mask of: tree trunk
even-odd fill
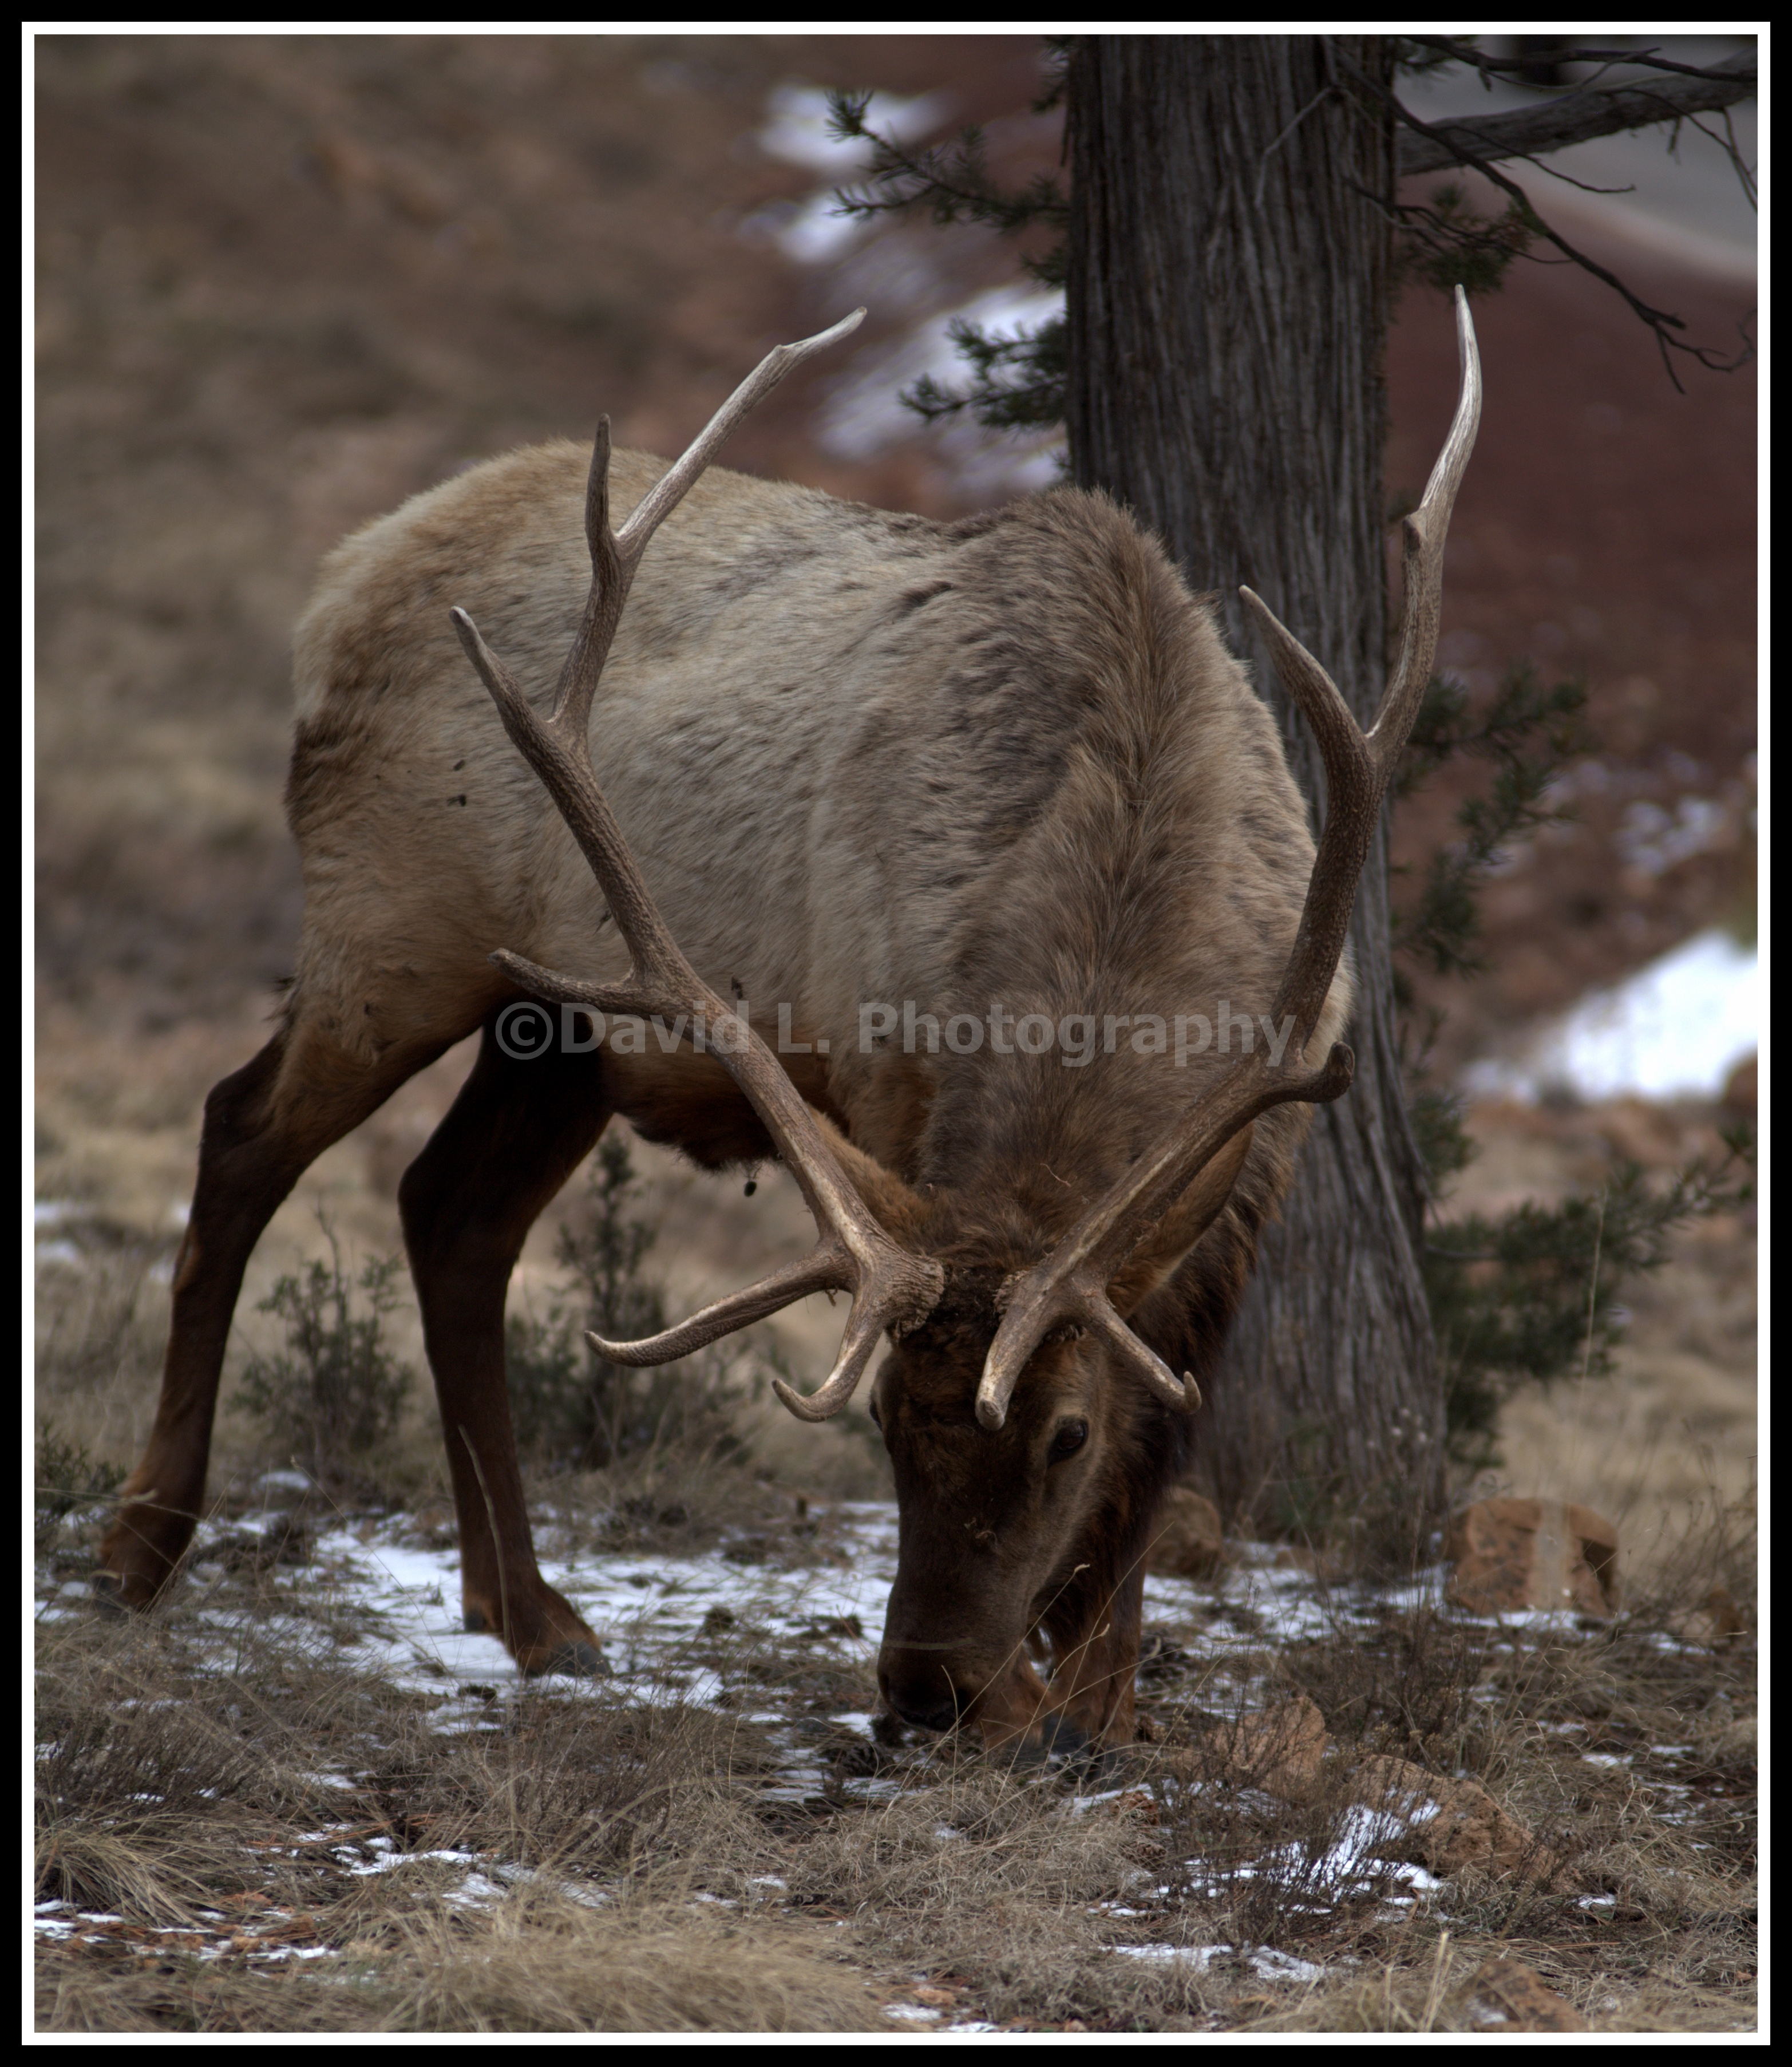
[[[1216,590],[1227,635],[1279,718],[1291,765],[1310,800],[1324,794],[1320,757],[1247,623],[1236,591],[1251,585],[1328,668],[1360,722],[1372,718],[1385,681],[1387,635],[1381,472],[1386,421],[1382,352],[1389,314],[1390,234],[1369,199],[1392,193],[1392,124],[1334,74],[1327,39],[1094,36],[1076,45],[1068,79],[1071,185],[1067,420],[1076,482],[1109,490],[1162,535],[1197,591]],[[1385,828],[1365,867],[1349,936],[1357,981],[1355,1087],[1318,1111],[1283,1223],[1267,1232],[1257,1271],[1196,1431],[1198,1477],[1226,1515],[1299,1530],[1359,1517],[1407,1533],[1433,1519],[1441,1482],[1441,1400],[1418,1260],[1425,1182],[1401,1094],[1390,969]],[[1359,67],[1385,79],[1390,58],[1382,39],[1344,40]]]

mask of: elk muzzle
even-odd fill
[[[891,1712],[906,1723],[935,1731],[976,1726],[991,1746],[1033,1733],[1050,1704],[1051,1695],[1027,1655],[1028,1618],[1020,1605],[1009,1601],[994,1559],[972,1555],[951,1574],[902,1561],[892,1590],[878,1660],[878,1689]]]

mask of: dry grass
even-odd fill
[[[595,1913],[565,1900],[529,1892],[509,1895],[489,1915],[403,1919],[351,1942],[326,1975],[290,1964],[245,1977],[240,1971],[166,1963],[98,1979],[51,1955],[38,1979],[38,2028],[59,2031],[330,2032],[680,2032],[888,2030],[862,1977],[805,1951],[779,1928],[717,1923],[681,1908],[642,1905],[621,1914]]]
[[[39,2019],[50,2030],[886,2030],[893,2000],[1015,2029],[1429,2031],[1474,2028],[1466,1983],[1490,1955],[1523,1960],[1599,2029],[1697,2030],[1744,2027],[1753,1981],[1752,1643],[1745,1635],[1697,1646],[1666,1635],[1720,1552],[1733,1572],[1747,1551],[1733,1515],[1723,1532],[1688,1541],[1681,1586],[1605,1630],[1538,1632],[1465,1624],[1339,1588],[1332,1629],[1258,1649],[1202,1645],[1194,1622],[1161,1631],[1141,1699],[1152,1740],[1091,1771],[1005,1766],[944,1741],[811,1732],[829,1773],[819,1797],[772,1795],[773,1732],[731,1712],[533,1685],[491,1700],[474,1727],[444,1723],[444,1700],[344,1667],[353,1610],[268,1557],[210,1558],[180,1597],[147,1622],[71,1618],[43,1624],[39,1678],[39,1898],[65,1902],[73,1934],[40,1948]],[[1393,1869],[1352,1862],[1351,1774],[1376,1751],[1478,1779],[1570,1869],[1554,1885],[1463,1874],[1417,1897]],[[797,1718],[870,1703],[865,1671],[740,1626],[718,1630],[713,1656],[771,1712]],[[1304,1792],[1237,1762],[1237,1725],[1302,1694],[1321,1705],[1333,1747]]]
[[[249,1492],[272,1456],[261,1431],[226,1416],[215,1513],[183,1586],[152,1619],[118,1622],[55,1610],[39,1625],[39,1891],[68,1933],[39,1944],[38,2023],[56,2032],[890,2030],[890,2006],[1015,2030],[1415,2032],[1478,2029],[1469,1984],[1490,1957],[1521,1960],[1600,2032],[1745,2029],[1754,1983],[1755,1514],[1725,1456],[1701,1483],[1679,1452],[1667,1476],[1633,1456],[1624,1614],[1605,1627],[1473,1624],[1411,1594],[1333,1576],[1339,1558],[1270,1555],[1154,1611],[1138,1691],[1146,1740],[1095,1771],[1014,1767],[882,1724],[871,1740],[832,1719],[876,1707],[866,1658],[740,1610],[705,1622],[688,1659],[731,1690],[716,1706],[545,1685],[421,1691],[353,1665],[371,1612],[316,1563],[320,1533],[357,1517],[314,1497],[270,1520]],[[826,1570],[853,1553],[827,1495],[878,1491],[850,1434],[780,1452],[748,1413],[748,1457],[663,1445],[603,1472],[542,1476],[530,1494],[545,1551],[583,1560],[729,1557],[747,1569]],[[129,1462],[154,1393],[172,1232],[91,1212],[45,1232],[74,1252],[40,1270],[39,1410],[57,1431],[59,1486],[39,1510],[44,1592],[84,1574],[105,1503],[105,1468]],[[1459,1873],[1426,1890],[1385,1843],[1367,1860],[1352,1776],[1378,1756],[1479,1785],[1561,1870],[1552,1879]],[[422,1386],[385,1480],[411,1542],[446,1549],[453,1536],[432,1407]],[[1239,1760],[1240,1727],[1304,1699],[1320,1713],[1332,1746],[1303,1789]],[[1715,1364],[1734,1321],[1736,1260],[1690,1249],[1681,1265],[1705,1286],[1681,1333]],[[685,1183],[679,1197],[703,1228],[732,1203]],[[780,1784],[795,1740],[821,1777],[800,1791]],[[775,1212],[736,1246],[787,1241]]]

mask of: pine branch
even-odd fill
[[[871,128],[866,118],[870,93],[829,91],[829,134],[837,141],[862,141],[872,146],[872,160],[862,177],[861,190],[839,189],[834,197],[840,213],[862,218],[923,208],[938,226],[966,220],[1012,235],[1041,223],[1062,233],[1068,225],[1068,203],[1054,181],[1038,174],[1020,193],[1003,190],[989,177],[981,128],[967,128],[952,144],[912,151]]]
[[[1754,1196],[1753,1135],[1740,1128],[1722,1136],[1727,1155],[1717,1164],[1696,1161],[1656,1189],[1634,1163],[1621,1165],[1597,1197],[1571,1197],[1553,1208],[1528,1203],[1494,1220],[1473,1215],[1433,1230],[1424,1247],[1422,1266],[1441,1351],[1451,1448],[1459,1462],[1489,1462],[1500,1405],[1517,1383],[1548,1383],[1577,1370],[1606,1375],[1626,1318],[1615,1297],[1625,1278],[1657,1272],[1668,1257],[1672,1235],[1693,1220],[1746,1205]]]
[[[1586,48],[1564,44],[1506,58],[1481,51],[1470,37],[1408,36],[1401,38],[1402,43],[1424,50],[1429,54],[1425,59],[1408,59],[1403,68],[1421,70],[1452,62],[1466,63],[1489,78],[1506,72],[1527,77],[1541,55],[1555,67],[1569,63],[1591,63],[1609,67],[1621,65],[1702,79],[1723,76],[1738,64],[1754,63],[1754,52],[1741,53],[1717,67],[1694,66],[1661,57],[1656,48]]]
[[[874,130],[866,119],[870,95],[830,92],[830,132],[838,140],[868,143],[873,154],[858,191],[840,189],[834,197],[840,212],[866,219],[890,213],[924,209],[937,225],[968,221],[1012,236],[1041,225],[1059,234],[1049,250],[1021,259],[1022,268],[1042,286],[1061,289],[1066,278],[1068,201],[1054,181],[1039,175],[1020,193],[1003,190],[989,176],[981,129],[969,128],[951,145],[912,152]],[[1060,315],[1011,338],[991,334],[962,317],[950,324],[951,341],[971,368],[969,390],[950,390],[926,374],[901,399],[930,422],[968,411],[985,428],[1007,430],[1050,427],[1063,420],[1066,325]],[[1062,83],[1039,104],[1041,109],[1055,103]]]
[[[930,422],[969,410],[979,424],[993,429],[1048,428],[1061,422],[1064,414],[1067,327],[1061,315],[1013,337],[991,336],[975,323],[955,318],[948,327],[949,336],[960,355],[970,363],[973,382],[967,392],[947,389],[925,373],[901,399]]]
[[[1456,815],[1461,838],[1432,857],[1417,904],[1393,914],[1392,937],[1396,951],[1423,962],[1440,977],[1480,973],[1486,963],[1474,945],[1480,932],[1477,898],[1481,884],[1517,838],[1567,815],[1550,800],[1551,787],[1566,760],[1587,749],[1580,722],[1587,696],[1584,682],[1570,679],[1544,688],[1530,663],[1520,661],[1509,668],[1495,696],[1482,713],[1471,720],[1462,690],[1445,678],[1435,679],[1428,691],[1400,774],[1397,794],[1407,796],[1447,760],[1461,753],[1498,763],[1489,792],[1466,800]]]

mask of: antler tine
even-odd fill
[[[1457,288],[1457,317],[1462,376],[1458,408],[1421,504],[1405,522],[1405,620],[1399,659],[1372,726],[1362,733],[1327,672],[1250,589],[1240,591],[1267,644],[1279,676],[1312,727],[1327,772],[1326,818],[1295,942],[1271,1015],[1277,1023],[1293,1013],[1297,1051],[1321,1011],[1344,944],[1357,883],[1379,817],[1385,790],[1405,748],[1429,677],[1438,627],[1444,546],[1454,499],[1474,443],[1482,396],[1478,355],[1466,294]]]
[[[870,1306],[855,1301],[833,1372],[817,1393],[805,1399],[780,1379],[773,1379],[772,1389],[781,1402],[799,1419],[816,1423],[830,1417],[842,1407],[852,1395],[886,1324]],[[936,1264],[927,1266],[937,1274],[933,1291],[920,1318],[930,1310],[943,1281],[943,1273]]]
[[[1021,1371],[1049,1331],[1065,1325],[1099,1330],[1171,1403],[1190,1408],[1196,1402],[1141,1342],[1146,1364],[1113,1331],[1138,1342],[1106,1300],[1105,1289],[1141,1237],[1245,1125],[1280,1103],[1326,1103],[1348,1090],[1354,1070],[1350,1049],[1337,1042],[1320,1068],[1307,1066],[1305,1050],[1336,975],[1360,873],[1389,780],[1405,746],[1430,674],[1438,624],[1444,545],[1454,499],[1474,442],[1482,396],[1478,350],[1466,296],[1459,287],[1455,298],[1462,380],[1457,411],[1421,506],[1405,522],[1406,620],[1399,660],[1372,728],[1362,733],[1330,676],[1250,589],[1240,591],[1264,636],[1281,678],[1312,725],[1327,770],[1327,815],[1295,938],[1272,1012],[1278,1024],[1292,1014],[1287,1068],[1273,1072],[1263,1051],[1249,1051],[1140,1158],[1043,1261],[1012,1285],[979,1384],[975,1411],[985,1427],[999,1427]]]
[[[831,1250],[818,1251],[703,1309],[683,1322],[655,1336],[630,1342],[611,1342],[589,1330],[586,1338],[607,1361],[642,1368],[675,1361],[813,1293],[844,1289],[837,1256]]]
[[[1322,1066],[1270,1080],[1255,1050],[1241,1061],[1143,1155],[1040,1263],[1012,1282],[1002,1296],[1003,1318],[987,1358],[976,1399],[977,1418],[988,1429],[1001,1427],[1019,1375],[1046,1335],[1060,1326],[1096,1330],[1113,1340],[1109,1315],[1128,1334],[1165,1382],[1156,1387],[1174,1404],[1192,1410],[1199,1395],[1176,1379],[1117,1315],[1107,1297],[1107,1288],[1149,1227],[1213,1163],[1241,1131],[1275,1106],[1289,1102],[1328,1103],[1348,1088],[1354,1070],[1351,1050],[1338,1042]],[[1212,1206],[1209,1223],[1224,1206],[1234,1170]]]
[[[863,319],[867,311],[862,306],[823,332],[773,349],[722,405],[679,461],[648,492],[616,535],[618,550],[632,569],[660,522],[677,506],[744,417],[797,366],[851,334]]]
[[[586,496],[586,528],[594,573],[585,611],[562,674],[552,716],[542,718],[462,610],[450,613],[464,648],[493,697],[508,735],[544,785],[586,856],[632,960],[621,983],[594,983],[565,976],[501,949],[491,959],[531,995],[609,1013],[688,1016],[695,1022],[738,1027],[743,1040],[716,1050],[759,1115],[805,1196],[820,1237],[812,1253],[658,1336],[634,1343],[594,1342],[611,1360],[643,1365],[671,1361],[818,1289],[847,1289],[854,1301],[841,1354],[822,1390],[806,1403],[780,1384],[778,1393],[806,1418],[823,1418],[845,1403],[882,1332],[913,1326],[931,1311],[944,1281],[940,1265],[900,1249],[866,1208],[785,1070],[752,1028],[697,976],[661,917],[594,774],[588,731],[591,704],[635,569],[654,531],[688,490],[740,418],[798,363],[857,327],[862,309],[820,335],[774,350],[734,393],[617,534],[608,524],[609,420],[598,425]]]
[[[867,313],[862,306],[821,334],[774,348],[728,397],[679,460],[651,487],[618,530],[612,530],[608,520],[608,476],[612,431],[607,414],[598,420],[587,486],[585,528],[594,573],[581,625],[562,670],[549,723],[563,732],[584,731],[590,706],[636,568],[655,532],[688,493],[741,420],[797,366],[855,331]]]
[[[1475,442],[1482,399],[1482,384],[1476,337],[1465,290],[1458,285],[1454,295],[1462,385],[1451,428],[1430,475],[1423,501],[1404,521],[1402,529],[1405,616],[1396,672],[1366,741],[1381,762],[1384,783],[1391,776],[1405,745],[1430,677],[1439,625],[1444,550],[1454,502]]]

